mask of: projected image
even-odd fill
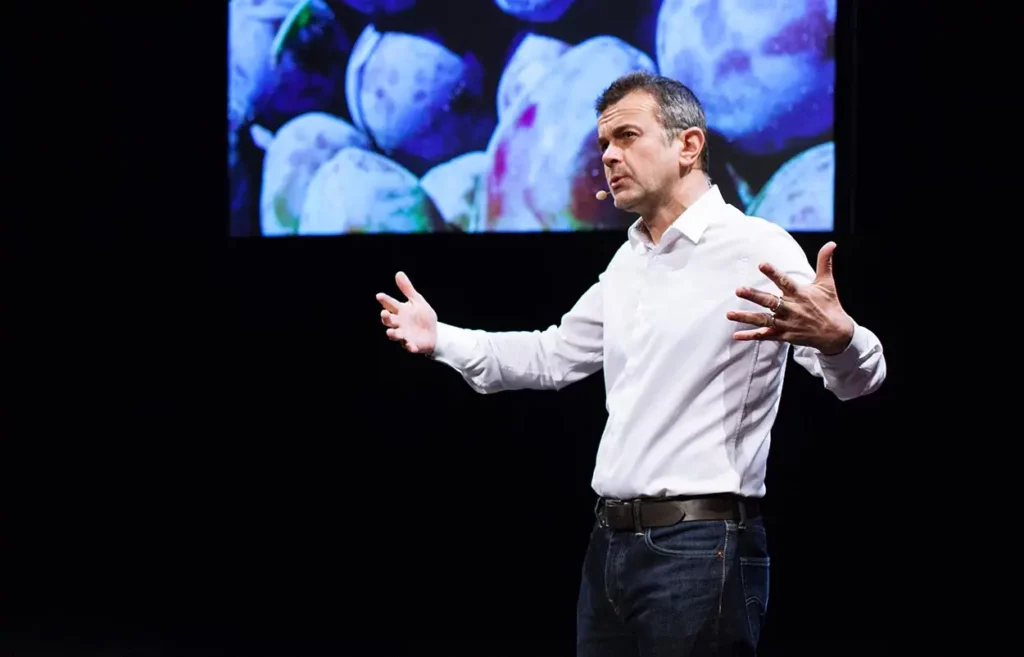
[[[764,3],[739,0],[411,0],[232,0],[229,5],[228,64],[229,167],[232,235],[265,237],[370,233],[473,233],[623,230],[636,218],[594,198],[606,186],[597,142],[595,100],[615,78],[632,70],[649,70],[677,79],[695,91],[707,113],[712,178],[731,204],[795,231],[827,231],[833,228],[835,150],[833,130],[835,0],[792,0]]]

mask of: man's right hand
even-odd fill
[[[400,302],[385,293],[378,293],[376,297],[383,307],[381,314],[381,321],[388,328],[386,332],[389,339],[399,342],[409,353],[422,354],[430,354],[435,350],[437,338],[437,317],[435,312],[422,296],[417,292],[406,275],[400,271],[396,276],[396,283],[408,301]]]

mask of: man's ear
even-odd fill
[[[679,158],[679,163],[682,167],[691,168],[700,161],[700,156],[705,146],[705,142],[706,138],[704,133],[699,127],[693,127],[685,130],[680,133],[678,138],[680,143]]]

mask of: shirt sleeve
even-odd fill
[[[438,323],[437,345],[430,358],[454,368],[474,390],[483,394],[520,389],[558,390],[599,370],[603,362],[603,341],[602,296],[599,281],[586,291],[569,312],[562,317],[559,325],[553,325],[542,331],[488,332]]]
[[[794,360],[813,375],[823,379],[825,388],[833,392],[837,398],[845,401],[870,394],[880,387],[886,376],[886,364],[881,343],[875,334],[868,329],[855,323],[855,328],[852,340],[845,350],[837,354],[827,356],[810,347],[800,346],[794,348]]]
[[[850,343],[843,352],[832,355],[825,355],[811,347],[795,345],[793,349],[794,360],[811,374],[823,380],[824,387],[841,400],[845,401],[870,394],[879,388],[886,377],[886,362],[880,340],[872,331],[854,321],[855,329]],[[799,285],[812,283],[816,275],[803,250],[790,234],[780,227],[774,227],[774,239],[765,240],[771,247],[770,252],[764,255],[763,260],[768,261],[791,277]],[[766,278],[767,289],[776,294],[782,294],[770,280]]]

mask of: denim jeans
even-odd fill
[[[577,611],[577,657],[738,657],[754,655],[768,601],[769,585],[769,560],[765,530],[761,518],[748,518],[742,523],[730,520],[684,521],[669,527],[648,529],[641,533],[612,530],[595,523],[584,562]]]

